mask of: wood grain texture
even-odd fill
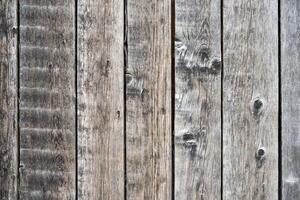
[[[281,75],[282,107],[282,200],[296,200],[300,199],[300,67],[300,1],[296,0],[281,0],[281,56]]]
[[[171,37],[171,0],[128,0],[127,8],[128,22],[128,65],[126,71],[126,82],[127,86],[126,91],[126,140],[127,154],[126,158],[127,178],[127,199],[132,200],[149,199],[166,200],[171,199],[172,172],[171,165],[172,158],[171,153],[172,138],[171,123]]]
[[[223,6],[223,15],[224,65],[223,104],[224,121],[223,140],[223,200],[230,200],[239,199],[248,200],[256,199],[267,200],[278,200],[278,48],[278,0],[267,0],[263,1],[257,0],[248,1],[225,0]]]
[[[17,97],[18,99],[17,93],[18,89],[17,84],[18,78],[17,71],[17,5],[15,0],[5,0],[0,2],[0,200],[13,200],[17,198],[17,185],[18,163],[18,142],[17,118],[18,114]]]
[[[176,63],[175,88],[176,92],[175,97],[175,199],[181,200],[204,199],[212,199],[216,200],[221,199],[221,47],[220,0],[176,0],[175,13],[176,13],[175,42]]]
[[[78,167],[79,171],[78,176],[78,199],[100,200],[111,200],[124,199],[124,91],[124,54],[123,50],[124,36],[124,5],[123,1],[100,0],[78,1],[78,110]]]
[[[74,1],[69,0],[63,1],[54,1],[22,0],[20,3],[20,123],[20,199],[28,199],[32,200],[39,199],[49,199],[53,200],[70,199],[75,199],[75,64],[75,25],[74,10],[75,6]]]

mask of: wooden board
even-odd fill
[[[154,199],[162,199],[166,200],[171,199],[172,173],[172,169],[171,165],[172,161],[171,150],[172,139],[171,122],[171,68],[171,0],[127,0],[128,36],[128,59],[126,75],[126,142],[127,194],[127,200]]]
[[[124,199],[124,92],[124,54],[123,50],[124,36],[124,5],[123,1],[98,0],[92,0],[88,1],[82,0],[78,2],[78,182],[78,199],[83,199],[96,200],[100,199],[105,200]]]
[[[250,1],[246,0],[225,0],[223,3],[223,48],[224,66],[223,101],[223,128],[223,200],[230,200],[239,199],[248,200],[256,199],[273,200],[278,200],[278,47],[278,0],[254,0]]]
[[[76,170],[75,163],[75,83],[75,34],[74,1],[69,0],[63,1],[56,0],[52,1],[28,0],[22,0],[20,3],[20,149],[20,199],[28,199],[32,200],[39,199],[75,199],[75,175]]]
[[[175,37],[176,72],[175,77],[175,88],[176,92],[175,97],[175,199],[181,200],[204,199],[221,199],[221,95],[221,23],[220,0],[176,0],[175,10],[176,16]]]
[[[300,2],[297,0],[281,0],[281,68],[281,80],[282,102],[282,200],[296,200],[300,199],[300,67]]]
[[[18,112],[17,97],[18,90],[17,83],[18,79],[17,70],[17,7],[17,1],[13,0],[4,0],[0,2],[0,200],[12,200],[17,198],[17,185],[18,163],[18,126],[17,122]]]

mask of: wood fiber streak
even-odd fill
[[[0,200],[13,200],[17,198],[17,185],[18,163],[18,148],[17,117],[18,113],[17,98],[17,83],[18,79],[17,70],[17,1],[13,0],[4,0],[0,2]]]
[[[22,200],[46,199],[75,199],[75,162],[75,53],[75,31],[74,22],[75,4],[72,0],[62,1],[52,1],[21,0],[20,5],[20,120],[20,189],[19,193]]]
[[[300,65],[300,0],[281,0],[281,68],[281,75],[282,107],[282,200],[296,200],[300,199]]]
[[[172,140],[171,125],[171,65],[171,0],[128,0],[127,8],[128,24],[128,64],[126,72],[126,143],[127,193],[127,200],[153,199],[160,200],[170,200],[172,195],[172,169],[171,164],[172,160],[171,153]]]
[[[225,0],[223,3],[223,22],[224,72],[223,95],[223,128],[223,199],[226,200],[278,200],[278,48],[278,0],[239,0]]]
[[[87,200],[111,200],[124,199],[124,92],[124,57],[123,53],[124,33],[124,4],[122,0],[118,1],[104,0],[80,0],[78,3],[78,171],[78,199]]]
[[[175,56],[176,61],[175,88],[176,92],[175,97],[175,199],[182,200],[187,200],[198,199],[207,200],[212,199],[216,200],[221,199],[221,66],[221,24],[220,0],[176,0],[175,13],[176,13],[175,42]]]

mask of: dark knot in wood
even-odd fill
[[[257,116],[261,114],[264,106],[263,100],[259,98],[258,98],[254,100],[252,104],[252,113]]]
[[[256,164],[257,168],[261,168],[264,162],[265,158],[265,153],[266,155],[265,148],[262,147],[258,149],[255,155],[256,160]]]

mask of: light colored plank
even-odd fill
[[[175,199],[181,200],[204,199],[212,199],[216,200],[221,199],[221,34],[221,23],[220,0],[176,0],[175,12],[176,14],[176,31],[175,48],[176,52],[175,107]]]
[[[45,1],[21,1],[20,4],[20,149],[20,199],[75,199],[75,179],[76,175],[75,158],[75,26],[74,12],[75,4],[72,0],[66,0],[64,6],[58,1],[52,1],[52,5],[45,5]]]
[[[17,198],[17,185],[18,163],[18,144],[17,117],[18,113],[17,98],[17,84],[18,78],[17,71],[17,1],[13,0],[0,1],[0,200],[13,200]]]
[[[78,167],[79,171],[78,176],[78,199],[99,200],[97,199],[107,200],[124,199],[124,91],[124,54],[123,50],[124,36],[124,1],[96,0],[92,0],[88,1],[82,0],[78,2]]]
[[[273,200],[278,200],[278,48],[278,0],[254,0],[250,1],[246,0],[224,0],[223,9],[224,71],[223,98],[223,128],[223,200],[230,200],[239,199],[248,200],[256,199]]]
[[[296,0],[281,0],[281,68],[281,84],[282,98],[282,200],[296,200],[300,199],[300,1]]]
[[[127,171],[127,200],[154,199],[166,200],[171,199],[172,172],[171,165],[172,158],[171,153],[172,136],[171,129],[171,34],[171,0],[128,0],[127,10],[128,20],[128,62],[126,78],[127,85],[126,92],[126,135],[127,155],[126,159]]]

